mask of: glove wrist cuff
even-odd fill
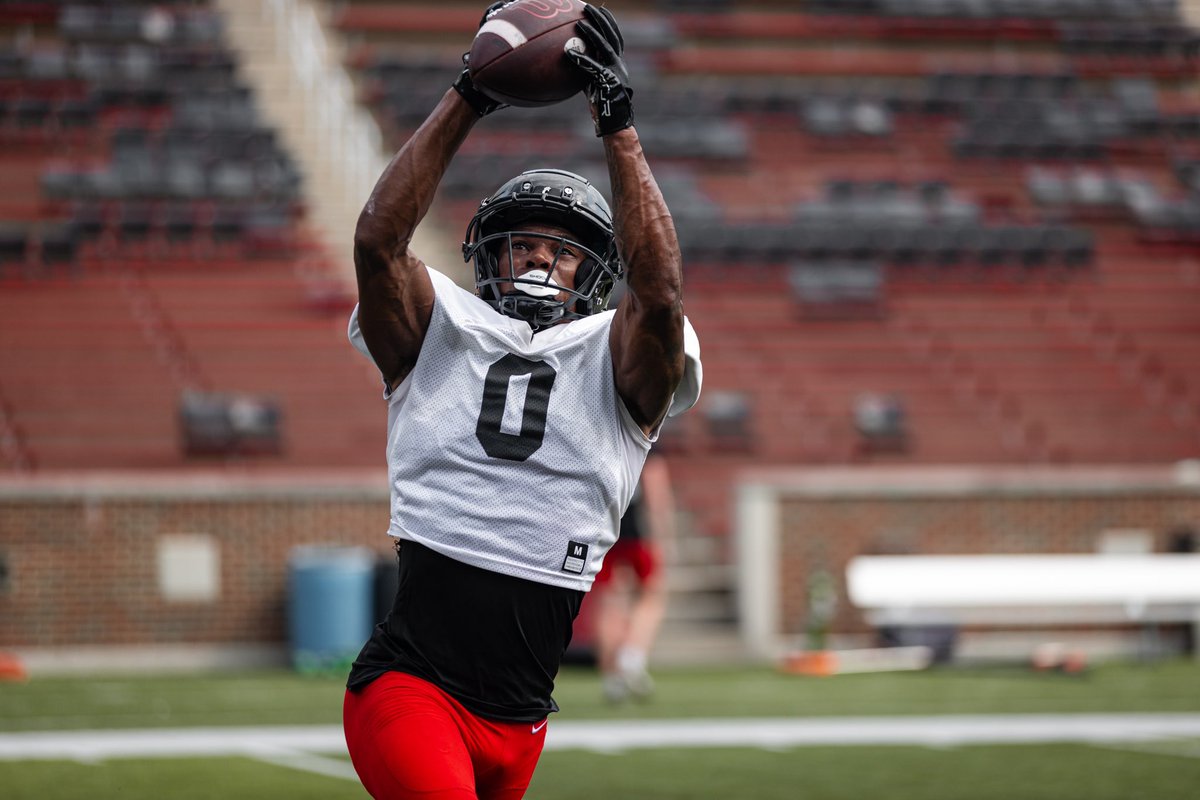
[[[480,118],[486,116],[499,108],[501,104],[481,92],[473,83],[468,69],[464,69],[452,85],[455,90]]]
[[[593,102],[593,109],[596,134],[599,137],[607,136],[633,126],[634,122],[634,110],[632,104],[632,90],[623,86],[616,91],[596,96]]]
[[[605,137],[629,128],[634,126],[634,118],[632,112],[628,116],[618,121],[617,119],[597,120],[595,127],[597,137]]]

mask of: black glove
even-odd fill
[[[486,116],[494,111],[508,106],[493,99],[482,92],[475,86],[469,74],[469,52],[463,54],[462,59],[464,67],[452,86],[480,117]],[[498,10],[515,0],[497,0],[486,9],[479,23],[479,28]]]
[[[568,50],[567,55],[573,63],[587,74],[588,85],[585,91],[592,107],[597,136],[603,137],[632,126],[634,122],[632,103],[633,90],[629,85],[628,71],[623,59],[624,41],[613,14],[605,8],[587,4],[584,11],[586,19],[577,23],[577,31],[586,44],[589,55],[575,50]]]
[[[476,87],[471,78],[467,58],[468,54],[464,53],[463,57],[464,67],[452,86],[479,117],[483,117],[499,109],[507,106],[486,95]]]

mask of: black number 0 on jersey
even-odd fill
[[[514,354],[508,354],[492,364],[485,379],[481,410],[478,418],[476,434],[486,453],[491,457],[515,461],[524,461],[541,447],[545,432],[550,394],[556,378],[556,370],[545,362],[530,360]],[[521,421],[520,434],[508,433],[500,430],[508,398],[508,390],[511,379],[523,375],[530,375]]]

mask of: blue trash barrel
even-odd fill
[[[375,622],[373,606],[375,555],[366,548],[330,546],[301,546],[292,550],[289,563],[289,633],[293,666],[304,673],[347,669],[369,636]]]

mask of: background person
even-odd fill
[[[611,702],[620,702],[630,697],[645,699],[652,694],[654,685],[648,669],[648,658],[667,608],[667,556],[675,540],[675,502],[666,458],[652,452],[646,460],[637,490],[621,521],[619,539],[607,555],[588,602],[596,603],[594,629],[603,695]]]

